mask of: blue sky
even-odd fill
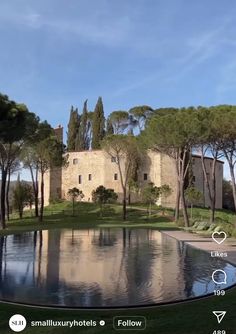
[[[88,99],[89,110],[93,110],[98,96],[102,96],[106,115],[115,110],[127,110],[134,105],[147,104],[155,108],[166,106],[176,107],[194,105],[236,104],[236,26],[235,22],[236,4],[233,0],[155,0],[121,0],[117,1],[107,0],[18,0],[4,1],[0,0],[0,36],[1,40],[0,63],[0,91],[5,93],[18,102],[23,102],[42,119],[46,119],[54,126],[60,123],[67,127],[70,105],[78,106],[81,111],[84,99]]]

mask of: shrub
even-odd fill
[[[101,185],[94,190],[93,190],[92,194],[92,198],[93,202],[98,203],[100,207],[100,213],[102,217],[102,213],[103,205],[107,203],[113,203],[117,201],[118,197],[118,196],[114,191],[113,189],[108,189]]]

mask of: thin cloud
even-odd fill
[[[6,23],[28,28],[42,30],[42,32],[57,34],[68,39],[78,37],[79,42],[83,42],[103,45],[115,47],[119,46],[126,42],[131,37],[131,27],[132,25],[129,16],[121,16],[115,17],[107,14],[101,21],[100,17],[93,14],[90,18],[84,17],[80,14],[77,18],[67,18],[51,17],[48,15],[43,15],[31,9],[25,12],[19,11],[18,13],[14,8],[4,7],[0,13],[0,19],[3,25]]]
[[[158,80],[159,83],[165,84],[178,81],[182,77],[195,68],[211,58],[216,56],[226,42],[224,38],[224,33],[227,27],[231,20],[226,19],[224,23],[220,27],[209,32],[200,34],[194,37],[188,38],[182,43],[183,55],[178,57],[175,56],[167,58],[165,66],[147,75],[141,79],[133,81],[124,86],[124,85],[113,94],[114,97],[123,95],[131,91],[152,83]],[[231,68],[225,72],[230,72]],[[236,61],[235,63],[235,70],[236,68]],[[236,85],[236,78],[235,83]]]

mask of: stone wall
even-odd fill
[[[73,152],[69,152],[68,166],[61,169],[55,169],[45,174],[45,204],[48,204],[49,198],[60,198],[68,199],[67,193],[70,188],[76,187],[83,191],[85,196],[83,201],[92,201],[92,191],[102,184],[107,188],[112,188],[118,195],[118,200],[122,202],[122,189],[119,172],[118,165],[113,157],[101,150],[91,150],[93,151]],[[153,151],[148,151],[143,157],[142,162],[138,171],[138,182],[141,190],[149,182],[153,182],[157,187],[165,184],[169,185],[172,190],[171,196],[164,198],[160,198],[157,204],[167,207],[175,207],[177,176],[176,172],[175,161],[166,155]],[[203,181],[202,171],[200,157],[193,156],[193,165],[194,183],[196,187],[205,194],[205,206],[208,207],[210,205],[208,193],[205,185]],[[216,170],[217,176],[217,193],[216,208],[222,208],[222,192],[223,170],[223,163],[217,162]],[[131,197],[133,202],[142,200],[140,194],[132,192]],[[210,170],[211,159],[206,159],[206,163],[208,174]],[[124,173],[124,160],[122,163],[122,170]]]
[[[202,169],[201,161],[200,157],[194,156],[193,157],[193,174],[195,178],[194,185],[194,186],[202,192],[204,196],[203,206],[208,207],[210,207],[210,202],[208,189],[204,179],[204,175]],[[216,166],[216,208],[221,210],[223,199],[222,200],[223,195],[223,168],[224,164],[220,161],[217,161]],[[211,172],[212,159],[205,159],[205,164],[210,185],[212,181],[210,175],[211,175],[210,170]]]

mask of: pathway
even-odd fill
[[[176,239],[185,242],[185,243],[208,252],[209,253],[211,253],[211,251],[226,252],[227,252],[227,257],[223,257],[224,260],[226,260],[234,265],[236,265],[236,239],[231,238],[227,238],[222,244],[217,244],[212,238],[206,237],[183,231],[163,231],[161,232]]]

